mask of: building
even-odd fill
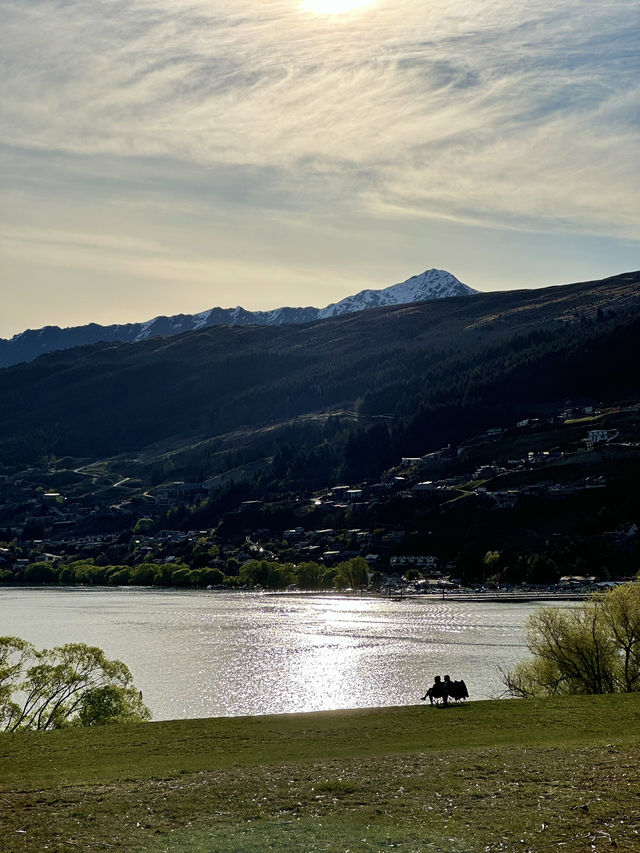
[[[592,449],[595,445],[609,442],[619,435],[618,430],[595,429],[590,431],[584,440],[588,449]]]
[[[432,555],[397,555],[390,557],[389,565],[392,569],[407,568],[427,569],[431,570],[437,568],[437,558]]]

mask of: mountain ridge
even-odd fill
[[[0,371],[0,397],[4,403],[0,426],[0,460],[31,461],[47,454],[97,457],[140,450],[160,440],[170,446],[222,437],[242,428],[252,435],[278,421],[318,415],[321,423],[327,413],[342,408],[355,411],[358,418],[380,418],[398,427],[415,420],[416,444],[420,451],[460,438],[468,428],[504,422],[507,405],[510,416],[571,398],[606,399],[640,394],[635,368],[640,354],[640,271],[596,281],[530,291],[497,292],[423,303],[382,307],[305,324],[273,326],[213,326],[175,336],[153,338],[134,343],[98,343],[76,350],[59,351]],[[216,473],[215,465],[205,462],[206,474]]]
[[[165,337],[219,325],[254,325],[265,326],[306,323],[387,305],[396,305],[478,293],[445,270],[430,269],[407,280],[382,289],[366,289],[322,308],[308,307],[282,307],[266,311],[250,311],[240,306],[225,308],[215,307],[196,314],[180,314],[168,316],[158,316],[140,323],[114,324],[107,326],[93,323],[72,327],[47,326],[36,330],[28,329],[8,339],[0,339],[0,368],[31,361],[42,354],[100,342],[137,342],[158,336]]]

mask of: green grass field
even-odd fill
[[[263,717],[178,721],[53,732],[0,735],[0,850],[4,853],[19,851],[135,851],[189,853],[224,851],[360,852],[365,851],[485,851],[640,851],[640,694],[544,700],[479,702],[443,709],[420,706]]]

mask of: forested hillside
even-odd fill
[[[290,442],[305,444],[307,453],[316,446],[337,465],[355,465],[353,476],[374,474],[400,454],[411,455],[459,440],[518,415],[543,409],[568,399],[597,402],[640,395],[640,273],[630,273],[606,280],[533,291],[494,293],[371,310],[311,324],[274,327],[220,327],[132,344],[100,344],[47,355],[33,362],[0,371],[0,463],[31,463],[49,454],[94,458],[141,451],[155,444],[182,449],[212,440],[219,443],[196,463],[200,475],[210,475],[230,464],[225,452],[237,452],[238,442],[225,442],[230,435],[242,433],[243,461],[253,456],[274,454],[273,435],[264,429],[276,423]],[[335,411],[350,411],[350,437],[340,428],[340,446],[332,447],[332,429],[325,419]]]

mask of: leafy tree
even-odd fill
[[[110,567],[113,569],[109,573],[109,584],[119,586],[129,585],[131,577],[129,567],[119,566],[116,567]]]
[[[198,543],[193,549],[190,562],[193,568],[203,568],[207,567],[213,555],[209,549],[203,544]]]
[[[26,664],[33,654],[33,647],[28,642],[16,637],[6,636],[0,638],[0,726],[7,730],[7,723],[20,715],[20,707],[14,700],[13,695],[16,689],[21,686],[21,675]]]
[[[171,585],[181,587],[190,586],[192,582],[191,577],[192,572],[189,568],[181,564],[178,568],[173,568],[171,572]]]
[[[247,586],[252,586],[259,585],[263,586],[267,584],[269,572],[267,561],[259,561],[254,559],[249,560],[242,564],[239,571],[239,577],[242,583]]]
[[[150,518],[144,517],[146,518],[140,518],[135,525],[133,531],[134,534],[145,534],[149,533],[154,532],[156,528],[156,524],[154,520]]]
[[[172,573],[174,569],[171,564],[157,564],[157,570],[153,578],[153,586],[171,586],[172,582]]]
[[[107,583],[108,567],[96,565],[93,561],[81,562],[75,566],[75,574],[77,582],[85,584],[103,584]]]
[[[495,551],[488,551],[483,558],[483,565],[487,574],[492,575],[497,573],[499,569],[501,561],[501,555],[499,551],[493,550]]]
[[[73,584],[76,580],[75,567],[72,565],[62,565],[59,569],[58,575],[58,579],[60,583],[66,583]]]
[[[315,562],[303,562],[298,565],[296,572],[296,579],[298,587],[305,590],[316,590],[322,588],[323,584],[323,576],[324,568]]]
[[[271,563],[271,572],[269,582],[270,588],[277,589],[282,589],[295,582],[296,576],[296,570],[294,565],[290,562],[281,564]]]
[[[78,713],[78,723],[82,726],[93,726],[123,723],[140,722],[151,718],[151,714],[142,703],[141,693],[133,686],[126,687],[110,684],[101,687],[86,691],[82,698]]]
[[[640,690],[640,584],[624,584],[610,590],[601,600],[601,612],[602,618],[616,645],[618,653],[617,683],[622,692],[635,692]]]
[[[56,572],[52,564],[47,562],[36,562],[26,567],[24,574],[24,580],[30,583],[54,583],[57,579]]]
[[[382,583],[383,577],[382,573],[376,569],[372,574],[370,581],[371,585],[375,587],[379,587]]]
[[[207,568],[202,573],[202,582],[208,586],[218,586],[222,584],[225,578],[224,572],[216,568]]]
[[[150,585],[154,583],[154,578],[157,573],[159,568],[159,564],[145,562],[131,568],[130,575],[131,573],[130,583],[136,585]]]
[[[226,566],[225,564],[226,571],[228,575],[237,575],[239,568],[239,564],[237,559],[233,557],[226,559]]]
[[[337,575],[337,567],[329,567],[324,570],[322,577],[322,588],[327,589],[334,587],[335,583],[335,579]]]
[[[511,694],[525,698],[539,695],[594,694],[640,691],[640,584],[631,583],[622,585],[603,594],[598,594],[580,607],[565,611],[548,607],[540,608],[530,617],[527,628],[527,645],[533,657],[519,664],[511,671],[502,675],[505,685]]]
[[[15,731],[21,729],[47,730],[78,725],[100,725],[117,722],[130,722],[148,720],[152,716],[133,684],[131,673],[124,663],[107,659],[101,648],[74,643],[39,651],[29,643],[17,637],[0,637],[0,728],[4,731]]]
[[[527,565],[527,570],[526,574],[528,582],[539,584],[552,584],[558,581],[560,574],[554,561],[547,557],[536,553],[529,555],[526,561]]]
[[[293,564],[281,564],[264,560],[260,561],[254,559],[245,562],[240,568],[239,577],[240,583],[246,586],[254,586],[259,585],[271,589],[281,589],[285,587],[295,579]]]
[[[353,588],[367,584],[368,580],[368,565],[365,559],[361,557],[356,557],[347,561],[338,564],[336,573],[334,579],[334,584],[337,588],[342,589],[349,587]]]

